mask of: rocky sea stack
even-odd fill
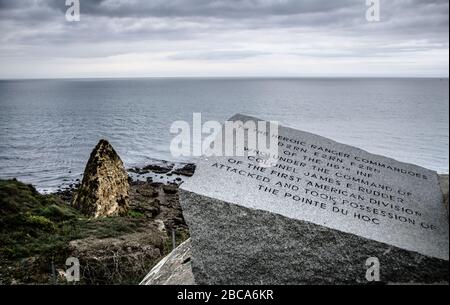
[[[85,169],[81,185],[78,191],[74,196],[73,205],[75,207],[87,216],[96,218],[98,217],[124,215],[128,212],[129,188],[128,175],[119,156],[107,140],[101,139],[92,152]]]

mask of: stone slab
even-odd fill
[[[207,157],[200,159],[194,176],[181,186],[180,197],[184,215],[191,231],[194,275],[198,284],[261,284],[344,283],[365,282],[366,258],[375,257],[380,260],[385,282],[435,282],[448,281],[448,218],[444,207],[437,174],[430,170],[377,155],[309,133],[281,126],[278,133],[280,159],[273,167],[261,167],[252,156],[234,157]],[[237,115],[230,120],[259,120],[248,116]]]

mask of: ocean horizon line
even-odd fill
[[[216,80],[233,79],[263,79],[274,80],[278,79],[283,80],[289,79],[296,80],[309,80],[307,79],[316,80],[336,80],[375,79],[434,79],[449,80],[449,76],[144,76],[128,77],[68,77],[46,78],[0,78],[0,81],[23,81],[68,80],[122,80],[127,79],[131,80],[136,79],[136,80],[155,79],[188,79],[211,80],[218,79]]]

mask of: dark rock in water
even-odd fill
[[[138,173],[140,169],[137,167],[133,167],[135,168],[129,168],[128,171],[134,173]]]
[[[128,175],[124,169],[122,161],[111,145],[107,141],[102,139],[93,150],[85,169],[81,185],[73,200],[73,205],[85,215],[96,218],[96,217],[120,215],[125,215],[128,210],[129,186]]]
[[[68,189],[60,189],[56,191],[55,195],[56,195],[63,200],[67,202],[71,202],[73,198],[73,194],[75,193],[74,187],[72,187]]]
[[[165,174],[171,171],[173,167],[173,165],[171,164],[163,165],[165,166],[159,165],[155,165],[154,164],[143,167],[144,172],[145,171],[151,171],[158,174]]]
[[[190,177],[194,174],[196,167],[196,165],[192,163],[188,163],[182,167],[174,170],[173,173],[174,174],[176,174]]]

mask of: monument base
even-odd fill
[[[445,283],[449,282],[448,269],[448,261],[429,257],[386,244],[308,222],[289,218],[275,213],[248,208],[200,195],[181,189],[180,197],[184,216],[190,228],[192,247],[192,266],[196,284],[235,284],[239,285],[280,284],[368,284],[366,276],[370,267],[365,264],[369,258],[376,257],[379,261],[380,281],[386,283]]]

